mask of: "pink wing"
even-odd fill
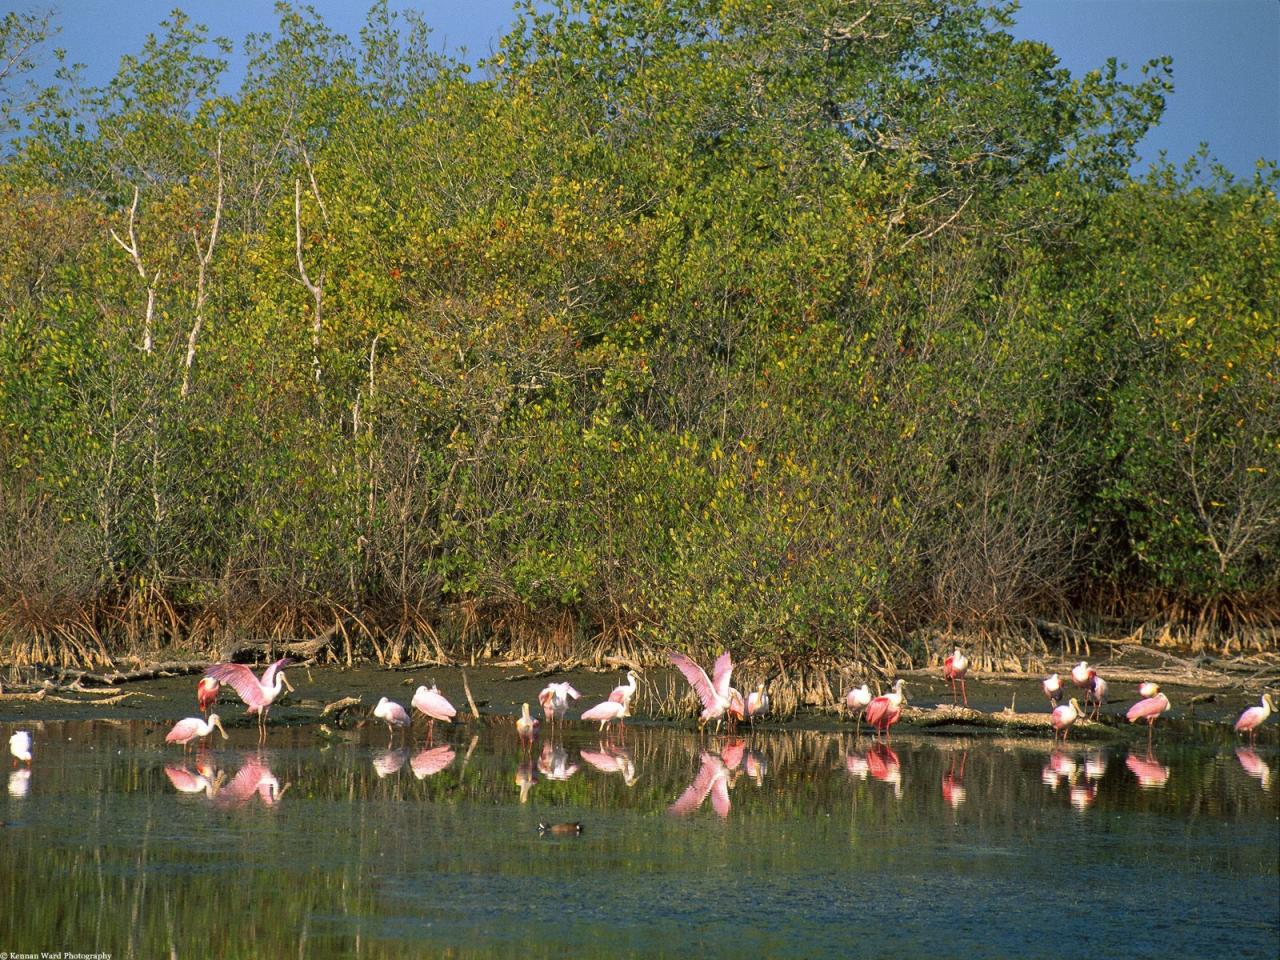
[[[194,774],[184,767],[168,765],[164,768],[167,776],[173,786],[178,790],[185,793],[199,792],[203,790],[206,783],[205,779]]]
[[[671,662],[679,669],[693,688],[705,709],[710,709],[715,704],[717,699],[714,688],[705,671],[687,656],[680,653],[671,653],[669,657]]]
[[[269,687],[274,686],[276,674],[285,666],[292,662],[289,657],[284,657],[271,664],[266,670],[262,677],[262,685]]]
[[[889,710],[889,701],[887,697],[881,696],[873,699],[867,707],[864,714],[866,721],[874,727],[882,723]]]
[[[623,690],[620,688],[615,688],[609,696],[609,701],[621,704],[624,703],[625,696]]]
[[[729,696],[730,680],[733,668],[730,654],[726,651],[719,656],[713,666],[713,685],[715,689],[721,696],[726,698]]]
[[[730,801],[727,781],[724,775],[716,777],[712,786],[711,797],[712,807],[721,818],[726,818],[730,811]]]
[[[555,693],[553,687],[549,686],[541,691],[538,695],[538,701],[545,709],[549,704]]]
[[[668,812],[677,815],[686,815],[698,810],[710,791],[721,763],[711,755],[703,753],[701,767],[693,782],[689,785],[679,798],[668,807]]]
[[[1054,709],[1051,715],[1051,723],[1054,727],[1059,728],[1066,725],[1068,716],[1072,713],[1073,709],[1068,704]]]
[[[617,701],[606,701],[582,713],[581,719],[587,721],[602,721],[615,719],[621,717],[624,711],[623,705]]]
[[[251,711],[259,710],[267,704],[261,684],[250,668],[242,664],[225,663],[213,665],[206,669],[205,675],[233,687],[242,700]]]
[[[175,724],[166,737],[166,743],[183,742],[191,739],[197,735],[198,730],[202,725],[202,721],[197,718],[186,718]]]
[[[404,726],[410,724],[410,719],[409,715],[403,706],[393,701],[389,701],[387,707],[388,721],[395,726]]]
[[[1236,731],[1248,731],[1261,724],[1265,719],[1268,713],[1262,706],[1254,706],[1244,711],[1236,723],[1235,728]]]
[[[441,746],[432,749],[424,750],[413,756],[410,761],[411,768],[416,778],[420,780],[438,773],[448,767],[453,761],[455,757],[455,751],[450,746]]]
[[[741,740],[735,740],[725,745],[721,752],[721,757],[725,765],[731,770],[737,769],[741,765],[745,752],[745,743]]]
[[[1132,723],[1140,719],[1146,719],[1157,716],[1169,707],[1169,701],[1162,693],[1155,697],[1143,699],[1133,705],[1126,714],[1127,720]]]
[[[437,690],[427,690],[416,693],[411,704],[428,716],[443,722],[449,722],[456,714],[456,709]]]
[[[615,773],[620,769],[615,757],[603,752],[580,750],[580,755],[584,761],[600,772],[607,773]]]
[[[581,695],[575,688],[570,685],[566,685],[566,693],[569,699],[577,700]]]

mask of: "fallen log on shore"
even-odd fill
[[[1049,712],[1019,713],[1007,707],[997,713],[989,713],[962,706],[941,705],[931,708],[904,707],[902,717],[904,722],[916,727],[927,728],[946,726],[964,726],[1011,730],[1052,732]],[[1112,738],[1121,736],[1120,732],[1108,725],[1082,718],[1073,725],[1071,733],[1078,736],[1094,738]]]

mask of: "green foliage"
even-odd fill
[[[926,625],[998,630],[1029,616],[1115,604],[1138,617],[1169,598],[1195,610],[1273,611],[1280,563],[1276,205],[1273,176],[1237,184],[1164,169],[1140,183],[1126,173],[1168,90],[1168,61],[1153,61],[1133,83],[1117,63],[1073,79],[1047,47],[1008,35],[1009,9],[969,0],[894,3],[572,3],[527,7],[477,80],[464,63],[431,50],[428,22],[377,2],[356,44],[332,32],[309,8],[278,5],[278,30],[246,39],[247,75],[234,95],[220,93],[232,46],[175,12],[103,88],[84,88],[71,70],[26,106],[25,132],[5,157],[0,224],[0,528],[35,548],[0,548],[0,629],[23,627],[16,610],[126,607],[140,594],[170,605],[161,634],[261,628],[261,610],[280,610],[290,629],[351,613],[374,644],[471,609],[496,622],[568,615],[588,635],[806,657],[841,653],[865,634],[894,641]],[[18,50],[44,23],[9,18],[0,45]],[[101,611],[85,617],[108,634],[118,623]]]

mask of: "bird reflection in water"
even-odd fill
[[[681,817],[696,812],[710,795],[712,807],[719,817],[727,818],[731,808],[729,795],[730,771],[722,756],[704,751],[701,755],[701,766],[694,779],[677,800],[668,807],[668,812]]]
[[[866,759],[870,776],[875,780],[886,783],[892,786],[895,800],[901,800],[903,793],[900,762],[897,754],[886,744],[882,742],[873,745],[866,753]]]
[[[409,758],[409,752],[407,747],[393,750],[381,750],[374,755],[373,766],[378,778],[385,778],[399,772]]]
[[[538,781],[539,777],[534,761],[530,759],[524,759],[519,764],[514,778],[514,782],[520,791],[519,803],[524,804],[528,801],[529,792]]]
[[[8,792],[10,796],[20,799],[28,795],[30,786],[31,770],[27,766],[12,771],[9,776],[8,783]]]
[[[164,767],[167,778],[177,791],[187,794],[203,794],[209,798],[214,797],[225,781],[225,773],[216,770],[206,758],[197,759],[194,771],[185,765],[169,764]]]
[[[1070,802],[1075,810],[1082,811],[1089,809],[1096,802],[1097,786],[1091,782],[1086,783],[1072,786],[1070,793]]]
[[[455,758],[455,752],[452,747],[445,745],[424,749],[413,755],[410,761],[410,768],[416,779],[421,780],[440,772],[449,766]]]
[[[549,780],[566,781],[576,774],[579,768],[577,764],[570,762],[567,752],[562,746],[548,742],[543,745],[538,761],[538,770],[541,776]]]
[[[964,776],[964,770],[968,750],[959,752],[958,764],[954,752],[950,757],[948,767],[942,778],[941,786],[943,799],[952,809],[956,809],[966,801],[966,791],[963,784]]]
[[[232,779],[212,797],[214,802],[224,807],[242,807],[248,804],[256,795],[265,807],[275,807],[291,785],[287,783],[282,787],[263,758],[254,756],[246,760]]]
[[[601,773],[610,774],[620,774],[624,782],[628,787],[634,784],[638,777],[630,752],[626,748],[602,741],[597,751],[581,750],[579,755],[586,763]]]
[[[1104,752],[1091,752],[1085,759],[1085,774],[1088,781],[1092,784],[1096,784],[1104,777],[1107,767],[1107,760]]]
[[[1071,786],[1075,787],[1079,774],[1079,767],[1074,758],[1062,750],[1054,750],[1042,770],[1042,783],[1055,792],[1061,780],[1065,780]]]
[[[1254,750],[1240,746],[1235,752],[1242,767],[1248,775],[1258,780],[1263,790],[1268,792],[1270,787],[1271,771],[1269,766]]]
[[[1126,758],[1126,766],[1137,778],[1139,787],[1145,789],[1159,789],[1164,787],[1169,777],[1169,769],[1163,765],[1149,752],[1146,758],[1141,758],[1131,753]]]

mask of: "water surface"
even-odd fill
[[[1274,746],[1251,751],[1189,745],[1050,749],[1049,743],[985,738],[895,737],[890,748],[840,733],[774,730],[743,739],[706,738],[660,725],[628,729],[624,743],[575,725],[524,749],[507,720],[456,726],[391,750],[377,727],[326,738],[314,726],[274,728],[265,749],[246,728],[190,756],[163,744],[163,729],[127,721],[46,723],[37,729],[32,772],[12,771],[0,811],[0,951],[107,951],[118,957],[399,957],[403,956],[652,957],[1043,956],[1061,954],[1275,958],[1280,952],[1280,797],[1271,782],[1280,759]],[[581,821],[582,835],[539,834],[538,823]]]

